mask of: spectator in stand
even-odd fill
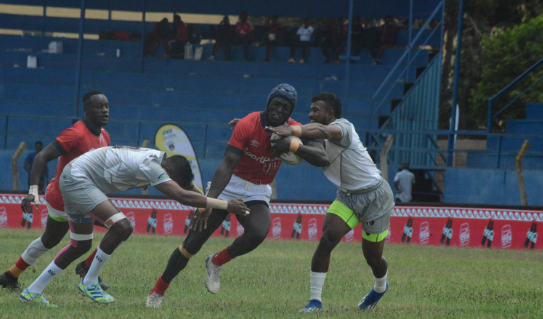
[[[361,23],[361,20],[359,16],[355,16],[352,20],[351,37],[351,52],[352,56],[359,56],[360,52],[362,49],[364,45],[364,29]],[[350,62],[353,63],[353,61]]]
[[[184,48],[189,39],[188,25],[183,22],[180,15],[174,15],[173,29],[175,33],[175,37],[170,43],[171,50],[170,57],[176,59],[184,59]]]
[[[170,42],[175,36],[175,32],[172,26],[166,17],[159,22],[156,23],[152,32],[145,37],[144,50],[144,55],[148,57],[151,55],[158,45],[158,44],[162,44],[165,53],[165,57],[169,57],[170,53]]]
[[[268,18],[265,23],[266,32],[264,34],[263,39],[263,43],[267,48],[266,58],[263,62],[269,62],[270,56],[272,51],[275,46],[279,45],[282,35],[282,25],[278,21],[278,16],[272,13]]]
[[[36,143],[35,141],[35,152],[30,153],[26,158],[24,164],[24,168],[28,173],[28,186],[30,189],[30,176],[33,164],[34,159],[38,153],[40,153],[43,148],[43,144],[41,141],[37,141]],[[46,185],[49,178],[49,173],[47,165],[46,165],[42,174],[40,178],[38,186],[40,191],[44,191],[45,190],[44,186]]]
[[[249,61],[249,51],[248,46],[254,42],[254,27],[252,23],[247,20],[247,12],[243,11],[240,13],[239,20],[235,26],[236,40],[238,45],[242,45],[243,49],[244,57],[245,61]]]
[[[384,17],[385,23],[381,28],[380,48],[377,54],[374,59],[374,64],[380,64],[381,62],[380,57],[384,49],[390,48],[394,45],[396,33],[400,30],[406,28],[405,26],[397,25],[391,15],[388,15]]]
[[[233,36],[232,27],[229,20],[229,16],[225,15],[220,23],[217,28],[215,36],[215,44],[213,48],[212,55],[207,60],[215,60],[215,56],[221,46],[225,45],[225,61],[231,61],[231,44]]]
[[[409,171],[409,163],[403,163],[400,170],[395,176],[394,181],[394,185],[397,191],[395,196],[396,202],[410,202],[412,199],[412,185],[415,184],[415,177],[413,173]]]
[[[340,17],[335,20],[331,22],[325,30],[325,35],[322,41],[321,48],[321,52],[326,58],[325,63],[330,63],[339,64],[339,53],[343,44],[344,44],[346,37],[346,29],[343,22],[343,18]]]
[[[306,17],[303,25],[299,27],[296,34],[296,38],[291,47],[289,63],[296,63],[295,57],[295,53],[298,47],[302,47],[302,59],[298,62],[303,64],[307,59],[309,48],[311,45],[311,37],[314,32],[314,28],[309,25],[310,19]]]

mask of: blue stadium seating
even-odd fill
[[[526,118],[536,120],[534,119],[543,120],[543,103],[527,103],[526,106]]]

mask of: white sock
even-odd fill
[[[98,276],[107,261],[107,260],[112,256],[105,253],[98,246],[97,251],[95,257],[86,275],[83,280],[83,285],[88,285],[99,282],[98,281]]]
[[[388,272],[388,270],[382,278],[375,278],[377,277],[373,276],[375,282],[374,287],[374,291],[378,293],[382,293],[386,291],[386,280]]]
[[[311,300],[315,299],[321,301],[322,288],[324,284],[327,273],[325,271],[324,273],[320,272],[311,272],[310,275],[310,284]]]
[[[31,243],[23,253],[21,256],[24,261],[29,265],[31,265],[35,263],[42,255],[48,251],[50,250],[46,248],[45,248],[42,241],[40,237]]]
[[[46,285],[50,282],[61,273],[65,270],[60,268],[56,265],[54,261],[49,264],[49,265],[40,275],[28,288],[29,293],[38,294],[42,293]]]

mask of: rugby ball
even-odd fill
[[[296,165],[300,164],[303,160],[303,159],[291,151],[289,151],[279,155],[278,158],[285,163],[291,165]],[[300,138],[299,138],[295,136],[288,136],[284,138],[289,141],[293,140],[301,144],[303,144]],[[278,134],[274,133],[273,132],[269,140],[276,140],[281,138]]]

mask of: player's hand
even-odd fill
[[[269,141],[271,142],[271,150],[274,156],[277,157],[282,154],[290,151],[290,141],[284,138],[283,138],[278,139]]]
[[[189,226],[189,228],[193,230],[194,231],[200,231],[200,233],[203,229],[207,229],[207,221],[210,215],[211,215],[212,209],[210,208],[208,209],[200,208],[196,210]]]
[[[239,118],[235,118],[229,122],[228,125],[231,126],[235,127],[236,125],[240,120]]]
[[[291,136],[289,135],[294,135],[294,131],[292,127],[290,126],[279,126],[275,127],[267,126],[265,128],[266,131],[271,133],[275,133],[282,137]]]
[[[38,209],[39,199],[40,198],[36,198],[36,196],[32,194],[28,194],[22,201],[21,206],[23,212],[27,213],[31,212],[31,206],[34,202],[35,205],[35,208]]]
[[[234,199],[228,200],[228,203],[227,212],[239,215],[245,216],[249,214],[250,210],[245,204],[243,200],[243,199],[238,198]]]

